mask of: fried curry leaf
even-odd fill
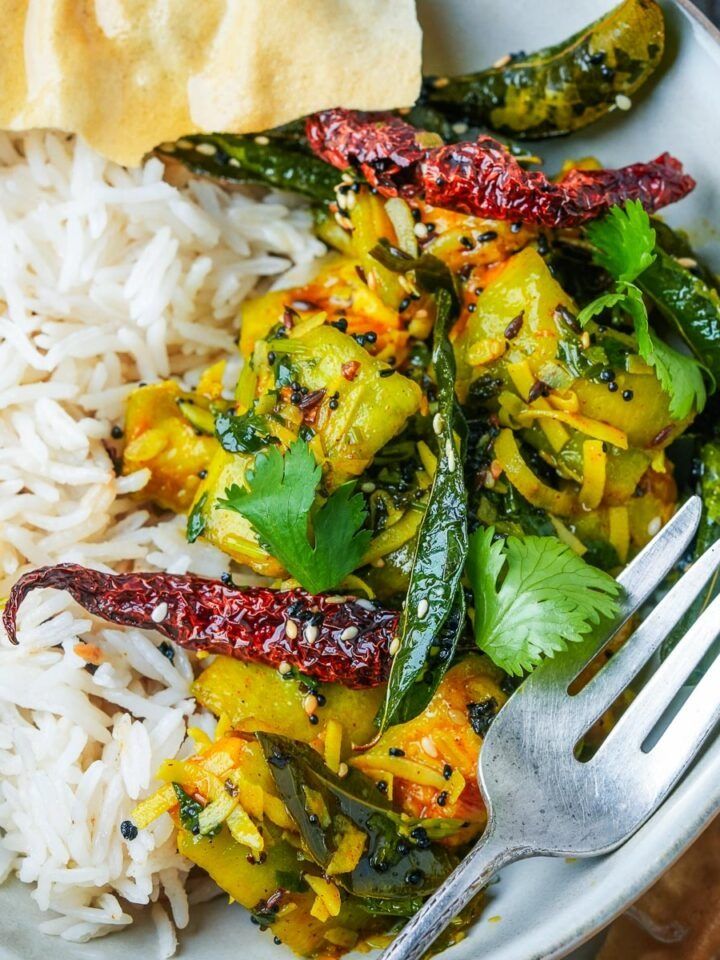
[[[353,769],[342,780],[328,769],[320,756],[308,745],[266,733],[257,733],[280,795],[298,827],[309,853],[319,866],[327,868],[336,849],[339,837],[338,821],[348,820],[367,837],[363,854],[353,870],[335,877],[346,889],[359,897],[410,904],[433,891],[453,869],[457,861],[446,849],[426,840],[418,845],[400,833],[410,828],[393,809],[369,778]]]
[[[363,498],[354,492],[354,484],[345,484],[332,493],[321,506],[316,507],[316,493],[322,474],[306,441],[298,439],[288,449],[284,456],[274,447],[257,456],[253,470],[247,474],[247,489],[234,484],[225,491],[225,498],[219,501],[219,508],[236,511],[251,523],[262,543],[301,585],[311,593],[320,593],[336,586],[360,564],[371,537],[371,531],[362,529],[366,514]]]
[[[464,621],[460,582],[467,549],[467,493],[464,481],[459,432],[464,428],[455,397],[455,358],[448,334],[455,311],[454,286],[446,267],[441,270],[430,263],[437,312],[434,333],[432,360],[438,395],[437,411],[433,424],[438,453],[436,470],[423,518],[418,531],[406,600],[400,625],[400,647],[393,659],[384,706],[377,720],[382,731],[391,723],[406,722],[426,707],[450,662]],[[432,662],[431,652],[452,614],[456,614],[456,626],[442,652],[443,658]],[[426,257],[414,262],[416,281],[421,282],[418,265],[436,258]]]

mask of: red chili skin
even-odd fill
[[[338,169],[359,168],[372,187],[387,197],[422,198],[431,205],[491,219],[517,221],[553,228],[578,226],[604,214],[614,205],[638,199],[650,213],[685,197],[695,186],[695,180],[684,172],[681,163],[667,152],[648,163],[638,163],[618,169],[572,170],[558,182],[552,182],[540,171],[526,171],[501,143],[488,136],[481,136],[475,141],[431,147],[422,147],[423,134],[394,115],[333,109],[310,116],[306,123],[307,139],[314,153]]]
[[[112,623],[154,630],[183,647],[278,667],[283,661],[321,682],[337,682],[354,689],[378,686],[388,678],[390,663],[389,647],[397,629],[399,615],[347,596],[341,603],[325,595],[313,596],[300,589],[280,592],[260,587],[239,589],[221,582],[190,575],[181,576],[159,573],[106,574],[74,564],[58,564],[27,573],[14,584],[3,613],[3,624],[11,643],[17,643],[16,622],[18,608],[29,592],[42,586],[68,591],[88,612]],[[152,612],[162,603],[167,604],[167,613],[159,623],[152,620]],[[308,627],[317,626],[317,637],[308,639]],[[357,634],[343,640],[343,632],[353,627]],[[297,636],[293,628],[287,626],[291,619],[297,626]]]

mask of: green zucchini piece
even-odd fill
[[[452,78],[428,78],[423,86],[424,103],[470,123],[483,124],[506,135],[531,138],[566,134],[598,120],[616,106],[617,96],[628,97],[641,87],[658,66],[664,49],[664,21],[662,12],[655,0],[625,0],[621,4],[562,43],[530,54],[516,54],[509,63],[482,71]]]
[[[182,138],[173,144],[164,144],[155,151],[161,158],[177,160],[194,173],[232,183],[253,183],[299,193],[317,202],[328,203],[335,198],[334,187],[340,180],[341,174],[327,163],[303,151],[301,141],[269,135],[200,134]]]
[[[683,338],[701,363],[708,369],[716,381],[720,380],[720,295],[703,279],[695,275],[664,250],[656,248],[656,260],[637,279],[637,283],[645,294],[649,297],[662,315]]]

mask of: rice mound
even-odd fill
[[[179,188],[163,182],[163,164],[153,158],[134,171],[106,161],[81,142],[53,132],[34,132],[21,136],[0,134],[0,598],[26,568],[68,560],[103,569],[154,569],[217,576],[227,569],[227,557],[207,544],[185,542],[183,517],[157,517],[128,496],[145,485],[147,471],[116,478],[107,446],[113,424],[122,424],[126,396],[137,382],[177,376],[191,384],[209,362],[234,353],[239,305],[252,290],[291,269],[300,274],[325,248],[313,237],[308,209],[287,196],[250,190],[230,193],[199,179]],[[189,754],[187,719],[211,732],[212,718],[196,713],[190,690],[194,664],[179,648],[171,661],[159,651],[157,636],[135,629],[104,629],[62,593],[42,590],[25,601],[20,616],[20,646],[12,648],[0,627],[0,883],[13,873],[32,886],[31,896],[49,916],[40,930],[77,942],[100,936],[133,922],[126,905],[151,903],[163,958],[175,952],[175,929],[188,923],[187,861],[177,853],[169,817],[164,817],[128,843],[118,829],[137,801],[155,789],[154,772],[164,758]],[[201,882],[195,897],[208,896],[208,884]]]

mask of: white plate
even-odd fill
[[[684,850],[720,808],[720,743],[717,739],[654,818],[628,844],[610,856],[590,861],[537,860],[511,866],[491,889],[483,916],[465,941],[444,955],[449,960],[548,960],[562,956],[594,934],[648,887]],[[598,155],[607,166],[651,158],[666,149],[676,153],[699,182],[695,193],[667,213],[669,222],[689,227],[694,242],[720,267],[720,241],[712,226],[720,223],[720,127],[716,97],[720,84],[720,37],[699,14],[667,2],[668,49],[662,75],[639,95],[629,114],[618,111],[583,135],[537,146],[551,166],[567,156]],[[476,69],[510,50],[531,49],[562,39],[609,8],[610,0],[470,0],[418,0],[426,35],[426,69],[438,73]],[[11,960],[116,960],[155,956],[155,933],[147,917],[121,934],[80,946],[40,935],[34,927],[41,918],[25,887],[13,882],[0,890],[0,959]],[[219,899],[193,910],[191,926],[181,936],[180,956],[186,960],[279,960],[290,955],[251,925],[246,912]]]

